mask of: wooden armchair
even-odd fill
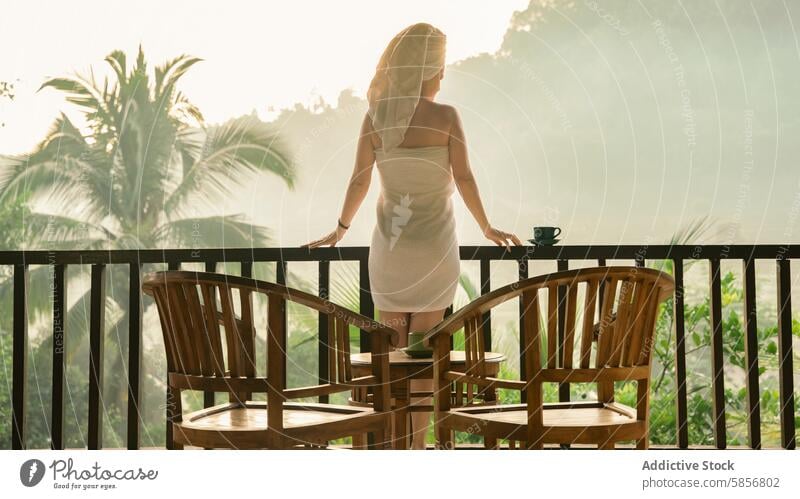
[[[495,448],[499,439],[524,442],[526,448],[541,449],[545,443],[589,443],[607,449],[622,440],[635,440],[639,449],[648,448],[649,394],[653,337],[659,304],[672,294],[675,282],[669,275],[655,270],[635,267],[600,267],[567,271],[526,279],[498,289],[480,297],[447,318],[428,332],[426,338],[434,347],[435,420],[437,443],[440,448],[452,448],[453,430],[483,435],[485,447]],[[485,369],[485,350],[479,326],[482,315],[498,305],[521,296],[523,313],[521,337],[524,347],[522,358],[525,381],[503,380],[487,376]],[[478,390],[496,388],[521,390],[523,404],[452,408],[449,394],[452,382],[476,386]],[[543,383],[596,383],[598,400],[591,402],[543,403]],[[465,374],[452,371],[449,364],[450,335],[464,327],[467,364]],[[637,381],[637,401],[635,409],[614,401],[614,381]],[[599,337],[594,341],[594,326],[599,321]],[[543,314],[540,301],[546,306]]]
[[[200,272],[169,271],[150,274],[144,279],[143,290],[155,299],[161,322],[168,364],[168,412],[174,440],[168,442],[168,447],[179,448],[188,445],[210,448],[287,448],[299,446],[325,446],[329,440],[350,436],[361,439],[372,432],[377,447],[382,448],[387,444],[386,431],[390,424],[388,351],[391,344],[397,344],[397,332],[373,320],[310,294],[280,285],[247,278]],[[330,371],[328,384],[287,389],[285,375],[286,351],[285,309],[287,300],[298,303],[323,313],[328,321]],[[349,325],[371,332],[372,374],[353,379],[351,375]],[[326,404],[289,402],[294,399],[320,396],[370,386],[375,394],[374,406],[368,408]],[[266,377],[256,376],[256,333],[253,298],[256,293],[267,296]],[[181,390],[197,390],[229,393],[229,402],[182,415]],[[267,403],[250,400],[251,393],[266,393]]]

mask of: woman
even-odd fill
[[[444,74],[446,37],[442,32],[429,24],[419,23],[406,28],[393,38],[382,55],[368,91],[369,110],[362,123],[357,149],[355,165],[337,227],[330,234],[303,246],[312,248],[326,245],[333,246],[343,238],[369,188],[373,166],[376,161],[382,184],[377,210],[377,224],[373,232],[368,262],[372,297],[381,321],[398,330],[404,347],[408,331],[426,331],[442,320],[446,308],[452,303],[460,274],[459,246],[456,237],[451,196],[456,187],[486,237],[500,246],[521,245],[516,235],[493,228],[487,219],[469,163],[463,129],[457,111],[451,106],[433,102]],[[413,448],[424,448],[429,413],[412,413]],[[415,391],[430,389],[430,383],[417,383],[411,388]]]

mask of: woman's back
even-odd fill
[[[405,148],[427,147],[434,146],[447,146],[449,142],[452,120],[452,107],[425,99],[420,99],[413,116],[405,133],[404,139],[399,146]],[[379,135],[373,131],[371,139],[375,149],[381,149],[381,143]]]

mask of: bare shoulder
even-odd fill
[[[461,128],[462,128],[460,115],[456,107],[446,104],[438,104],[441,108],[441,113],[445,122],[446,129],[448,130],[451,135],[462,135]]]
[[[454,121],[458,116],[458,110],[453,106],[448,104],[438,103],[432,103],[435,107],[437,114],[443,117],[450,122]]]
[[[360,136],[370,141],[375,149],[380,147],[380,139],[378,135],[375,131],[373,126],[372,119],[369,112],[365,112],[361,125]]]

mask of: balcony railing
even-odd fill
[[[26,412],[28,267],[34,264],[52,266],[53,329],[51,443],[53,449],[63,449],[64,433],[65,356],[63,348],[66,325],[66,271],[68,265],[91,265],[89,344],[88,449],[99,449],[102,443],[103,344],[105,320],[106,264],[128,265],[130,278],[127,426],[127,447],[132,450],[140,447],[140,417],[138,409],[141,397],[142,313],[141,277],[143,264],[166,264],[169,269],[179,269],[183,263],[204,263],[206,271],[215,271],[221,262],[239,262],[242,276],[251,276],[254,262],[276,262],[276,282],[285,283],[288,263],[317,261],[320,296],[328,297],[330,282],[330,263],[340,261],[359,262],[360,313],[374,318],[368,274],[368,247],[338,247],[309,250],[298,248],[133,250],[96,251],[0,251],[0,265],[13,266],[13,324],[12,449],[23,449],[26,441]],[[556,261],[558,270],[568,270],[571,261],[593,261],[602,266],[608,261],[628,260],[642,267],[649,260],[672,260],[676,285],[674,299],[676,439],[678,448],[689,448],[686,355],[686,335],[684,319],[684,262],[701,259],[709,263],[713,435],[715,448],[726,449],[726,424],[721,285],[720,265],[723,260],[742,261],[743,276],[748,445],[752,448],[761,448],[761,421],[756,313],[755,260],[771,260],[775,264],[777,283],[777,309],[781,446],[787,449],[795,449],[795,405],[794,401],[790,259],[800,258],[800,245],[671,246],[661,245],[625,245],[621,246],[589,246],[515,247],[508,251],[500,247],[464,246],[460,248],[460,259],[480,262],[481,294],[491,291],[490,267],[491,261],[517,261],[519,279],[528,278],[529,261]],[[327,341],[327,321],[319,321],[319,378],[322,383],[328,368],[324,345]],[[482,323],[486,344],[492,345],[491,317],[487,315]],[[559,387],[559,400],[569,401],[570,387],[565,384]],[[213,394],[205,394],[205,406],[213,405]],[[363,334],[360,343],[363,350],[369,349]]]

